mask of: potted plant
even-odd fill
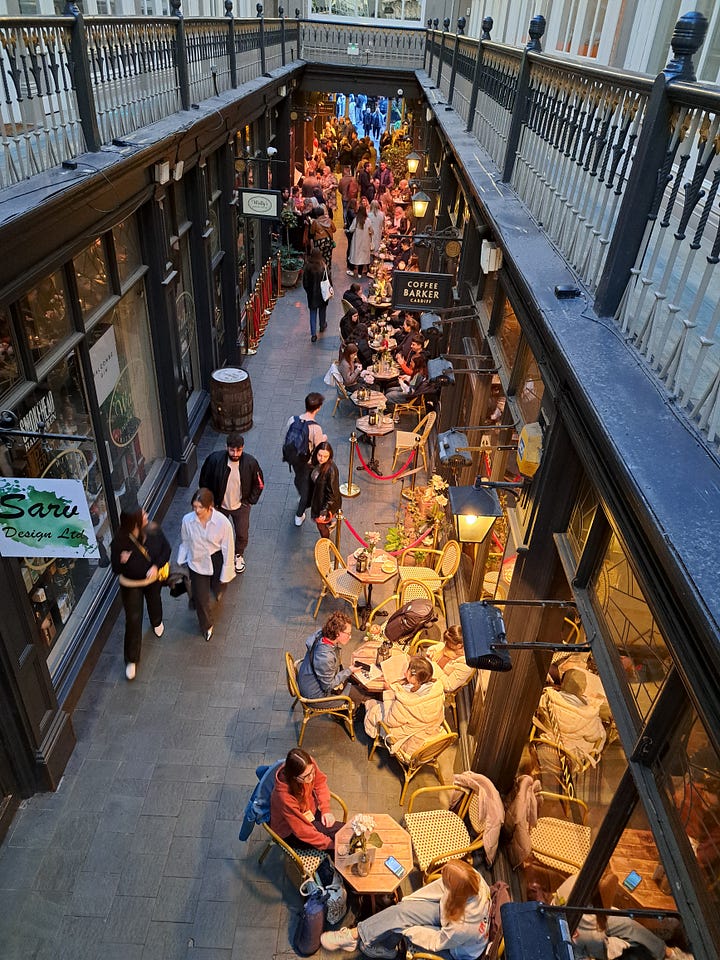
[[[279,252],[281,269],[281,278],[283,287],[294,287],[298,282],[304,266],[304,255],[290,246],[284,245],[279,248]]]

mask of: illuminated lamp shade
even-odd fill
[[[406,158],[407,168],[410,175],[414,175],[417,173],[422,157],[414,151],[408,154]]]
[[[430,197],[421,190],[420,190],[412,196],[412,202],[413,214],[416,220],[422,220],[425,216],[429,205],[431,201]]]
[[[504,515],[495,490],[477,489],[473,486],[451,486],[448,490],[449,501],[458,540],[465,543],[482,543],[490,533],[496,519]]]

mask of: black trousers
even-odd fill
[[[311,467],[309,462],[302,464],[300,463],[293,465],[294,477],[294,484],[299,496],[299,502],[296,511],[296,516],[302,516],[310,505],[311,497],[311,484],[310,480],[311,472]]]
[[[233,525],[235,537],[235,556],[243,556],[248,542],[249,536],[250,504],[243,503],[239,508],[231,511],[221,507],[220,510],[230,521]]]
[[[143,611],[143,600],[146,604],[150,621],[153,627],[159,626],[162,622],[161,583],[155,582],[144,587],[120,587],[121,597],[125,613],[124,655],[125,663],[139,663],[141,655]]]
[[[214,571],[212,575],[199,574],[191,569],[190,574],[193,598],[200,627],[204,634],[213,625],[213,620],[211,612],[212,594],[217,600],[222,596],[225,586],[220,580],[223,564],[223,558],[221,550],[211,556]]]

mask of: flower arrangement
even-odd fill
[[[397,526],[388,529],[385,545],[386,550],[396,552],[402,550],[410,544],[415,542],[424,531],[436,524],[438,533],[443,529],[446,518],[446,507],[448,503],[447,491],[449,484],[439,475],[433,474],[426,486],[419,486],[406,494],[408,500],[405,510],[404,522],[398,522]],[[422,564],[427,557],[421,546],[412,552],[416,564]],[[430,548],[436,538],[434,532],[430,530],[424,544]]]
[[[375,831],[375,820],[370,814],[356,814],[350,822],[353,832],[348,845],[351,853],[359,852],[366,853],[368,844],[378,848],[382,846],[382,841],[379,836]]]
[[[364,536],[366,542],[370,547],[374,549],[380,541],[381,536],[379,532],[374,530],[369,531],[365,531]]]

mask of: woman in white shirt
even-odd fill
[[[377,200],[373,200],[370,205],[370,209],[368,215],[368,220],[372,228],[372,253],[377,258],[383,237],[385,224],[385,216]]]
[[[183,517],[178,562],[189,566],[193,598],[201,630],[207,643],[212,638],[213,622],[210,605],[211,593],[219,601],[227,584],[235,577],[234,562],[234,529],[228,518],[214,508],[213,494],[209,489],[201,487],[192,496],[192,511]]]

